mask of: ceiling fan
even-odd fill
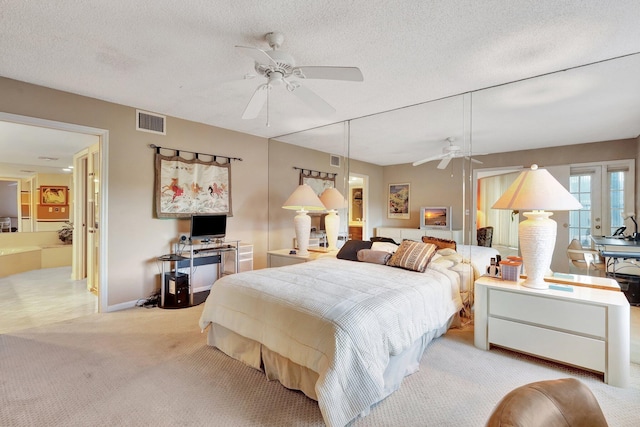
[[[442,154],[434,156],[429,157],[415,162],[411,165],[417,166],[422,164],[428,162],[435,160],[441,160],[437,167],[439,169],[445,169],[453,158],[458,158],[463,157],[475,163],[482,164],[483,162],[465,155],[461,147],[453,144],[455,142],[455,138],[449,136],[446,140],[449,145],[445,146],[442,150]]]
[[[267,78],[267,82],[258,86],[244,111],[242,119],[256,119],[266,102],[268,114],[268,101],[269,93],[274,87],[283,86],[316,111],[322,115],[328,115],[334,113],[335,109],[315,93],[298,82],[289,78],[312,79],[321,79],[351,81],[363,81],[363,76],[360,70],[356,67],[312,66],[296,66],[294,59],[290,54],[279,50],[284,38],[283,34],[279,32],[266,33],[265,38],[272,50],[266,51],[255,47],[235,46],[255,61],[255,70],[262,76]]]

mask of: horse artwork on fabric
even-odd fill
[[[205,214],[216,213],[232,215],[230,183],[230,163],[219,163],[215,161],[206,161],[196,158],[190,160],[177,156],[163,156],[156,153],[156,213],[158,218],[173,218],[188,217],[194,214]]]

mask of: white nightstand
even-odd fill
[[[630,371],[630,307],[625,295],[619,291],[566,285],[569,290],[538,290],[525,287],[515,282],[503,281],[499,278],[481,277],[475,283],[475,299],[474,342],[476,347],[487,350],[494,345],[602,373],[606,383],[620,387],[628,387]],[[611,282],[611,288],[616,288],[615,284]],[[605,281],[613,279],[600,279]]]
[[[280,249],[267,252],[267,267],[277,267],[312,261],[324,257],[335,257],[338,251],[321,252],[309,251],[308,256],[301,256],[297,254],[289,254],[294,249]]]

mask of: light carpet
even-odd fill
[[[263,374],[232,359],[206,344],[206,336],[199,331],[197,324],[202,307],[171,310],[137,308],[109,314],[97,314],[0,336],[0,426],[114,426],[190,426],[213,425],[246,426],[323,426],[322,418],[316,403],[298,392],[285,389],[279,383],[267,381]],[[631,364],[631,387],[624,389],[609,386],[602,382],[601,376],[502,350],[481,351],[473,347],[473,331],[459,328],[432,342],[422,360],[420,371],[406,378],[400,389],[375,407],[367,417],[354,421],[355,426],[483,426],[497,401],[513,388],[534,381],[572,376],[584,381],[595,394],[611,426],[640,426],[640,366]]]

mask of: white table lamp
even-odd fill
[[[308,250],[310,235],[311,223],[311,219],[306,213],[311,210],[325,210],[324,206],[318,197],[310,186],[306,184],[300,184],[285,202],[282,207],[285,209],[296,210],[297,214],[294,218],[294,223],[296,238],[298,246],[298,255],[305,256],[309,254]]]
[[[545,169],[539,169],[535,164],[523,171],[506,191],[495,203],[491,208],[523,211],[531,210],[522,214],[528,219],[521,222],[518,229],[520,248],[527,277],[522,285],[536,289],[548,289],[548,283],[544,281],[544,277],[550,266],[554,250],[557,231],[557,223],[548,217],[554,214],[545,210],[565,211],[582,209],[582,205]]]
[[[340,218],[337,214],[337,209],[343,209],[347,207],[346,201],[343,195],[335,188],[328,188],[323,191],[320,197],[321,202],[323,203],[329,214],[325,217],[325,228],[327,236],[328,251],[337,250],[337,239],[340,226]]]

